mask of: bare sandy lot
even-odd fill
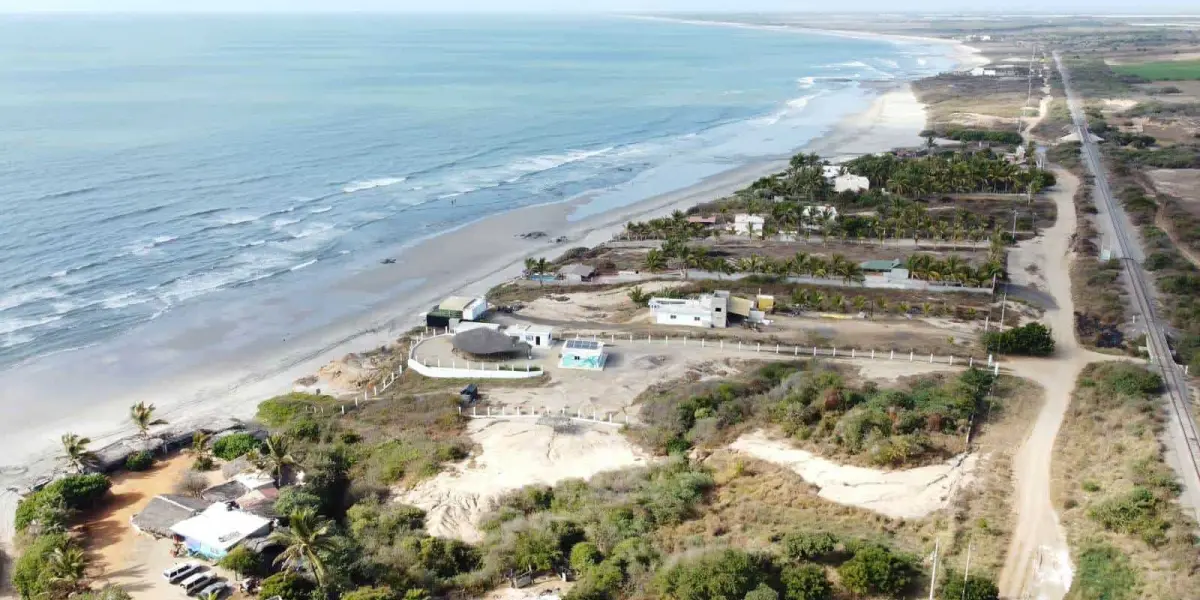
[[[957,491],[969,483],[979,457],[974,454],[960,455],[940,464],[899,471],[886,471],[838,464],[806,451],[790,447],[788,441],[769,438],[762,430],[741,437],[729,447],[733,450],[788,468],[819,489],[818,496],[833,502],[863,508],[894,518],[920,518],[947,507]]]
[[[649,281],[618,288],[595,292],[578,292],[562,294],[554,294],[534,300],[519,311],[520,315],[529,317],[562,321],[582,321],[602,323],[626,323],[638,314],[646,312],[633,304],[627,295],[636,286],[649,294],[665,289],[681,286],[685,282],[673,281]]]
[[[1200,213],[1200,169],[1153,169],[1145,172],[1151,177],[1156,189],[1162,192],[1179,198],[1190,211]]]

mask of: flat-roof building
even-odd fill
[[[574,339],[565,341],[560,360],[560,368],[603,371],[607,357],[603,350],[604,345],[602,342],[587,340]]]
[[[215,503],[198,515],[175,524],[170,529],[171,533],[180,537],[188,549],[210,559],[220,559],[240,543],[249,538],[264,535],[270,532],[271,520],[231,507],[226,503]]]

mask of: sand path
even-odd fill
[[[1058,184],[1049,194],[1057,207],[1057,222],[1040,237],[1022,244],[1009,256],[1009,271],[1016,283],[1041,285],[1054,297],[1058,308],[1046,310],[1044,320],[1053,330],[1057,351],[1053,359],[1008,359],[1003,363],[1006,368],[1041,385],[1046,393],[1045,401],[1028,438],[1023,442],[1013,461],[1017,522],[1000,577],[1000,592],[1003,597],[1061,600],[1070,588],[1074,570],[1065,533],[1054,508],[1051,493],[1051,468],[1055,439],[1065,414],[1079,373],[1089,362],[1114,358],[1082,349],[1074,336],[1074,313],[1069,271],[1071,259],[1069,244],[1076,222],[1073,197],[1079,182],[1075,176],[1064,170],[1054,168]],[[1037,265],[1038,269],[1031,274],[1028,265]]]

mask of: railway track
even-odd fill
[[[1082,108],[1072,89],[1070,76],[1058,52],[1053,52],[1054,60],[1061,77],[1073,123],[1080,138],[1082,156],[1095,181],[1094,195],[1110,219],[1119,254],[1135,304],[1135,310],[1141,313],[1147,328],[1147,343],[1152,356],[1152,361],[1162,376],[1167,390],[1168,408],[1179,430],[1171,437],[1177,442],[1172,445],[1182,471],[1177,474],[1184,479],[1184,489],[1193,491],[1193,496],[1185,504],[1199,523],[1200,520],[1200,472],[1200,443],[1186,379],[1180,366],[1175,363],[1164,331],[1164,324],[1158,319],[1143,269],[1134,258],[1134,243],[1118,215],[1119,207],[1113,199],[1097,146],[1092,140]]]

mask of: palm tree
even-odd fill
[[[46,569],[50,577],[49,582],[52,589],[61,591],[67,596],[82,589],[86,578],[88,563],[85,553],[74,545],[66,548],[56,548],[48,558]]]
[[[193,443],[190,451],[198,462],[207,459],[211,460],[211,451],[210,442],[213,435],[202,431],[198,431],[193,434]]]
[[[646,269],[652,272],[657,272],[666,268],[667,264],[667,259],[662,250],[656,249],[652,249],[647,252],[644,265]]]
[[[911,310],[911,306],[907,301],[902,301],[896,306],[901,314],[908,315]]]
[[[860,313],[864,312],[869,302],[867,298],[863,296],[855,296],[852,301],[852,304],[856,312]]]
[[[168,424],[165,420],[152,418],[156,408],[152,403],[148,405],[143,402],[139,402],[130,408],[130,419],[143,437],[149,437],[149,427]]]
[[[539,277],[539,286],[544,285],[544,275],[548,273],[551,270],[549,261],[546,258],[542,257],[533,262],[533,272]]]
[[[537,265],[537,260],[532,257],[527,257],[524,261],[524,270],[526,277],[533,277],[535,269]],[[627,224],[627,229],[632,229],[635,225],[632,223]]]
[[[921,303],[921,310],[923,315],[928,316],[932,316],[932,304],[928,302]]]
[[[841,294],[836,294],[830,298],[830,308],[835,311],[840,312],[845,312],[845,297]]]
[[[290,441],[285,435],[276,434],[268,436],[257,451],[256,462],[258,467],[271,473],[277,486],[282,484],[289,468],[297,463],[289,453]]]
[[[275,564],[282,564],[289,568],[306,570],[311,574],[319,587],[323,587],[327,573],[326,568],[320,555],[332,547],[328,522],[321,520],[311,508],[301,508],[289,515],[289,525],[287,529],[279,529],[271,533],[268,540],[282,545],[285,549],[275,560]]]
[[[81,472],[93,466],[97,463],[97,456],[87,449],[91,442],[90,438],[80,436],[73,433],[66,433],[61,438],[61,442],[63,449],[65,459],[77,472]]]

